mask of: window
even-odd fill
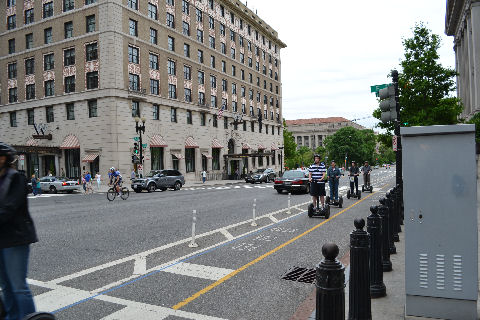
[[[225,13],[223,5],[220,5],[220,12],[222,17],[226,16],[225,15]]]
[[[266,81],[267,80],[264,80],[264,84],[263,88],[266,89],[267,88]]]
[[[32,8],[33,9],[25,10],[24,15],[25,21],[25,25],[28,24],[33,23],[34,21],[34,9]]]
[[[239,36],[239,44],[242,48],[244,45],[244,38],[241,36]],[[243,21],[241,20],[240,20],[241,22]]]
[[[150,28],[150,40],[151,44],[157,44],[157,30],[152,28]]]
[[[65,39],[73,37],[73,22],[71,21],[64,23],[64,37]]]
[[[168,74],[171,75],[176,75],[176,65],[175,61],[171,60],[168,60],[167,62],[167,66]]]
[[[188,110],[186,112],[186,120],[187,124],[191,124],[193,123],[192,116],[192,111]]]
[[[11,112],[9,113],[10,117],[10,126],[13,127],[17,127],[16,114],[16,112]]]
[[[185,0],[182,0],[182,12],[186,14],[187,15],[189,15],[189,1]]]
[[[155,79],[150,79],[150,92],[151,94],[158,95],[159,93],[159,81]]]
[[[97,2],[95,1],[97,0],[85,0],[85,5],[89,5]]]
[[[240,61],[243,65],[245,61],[244,60],[244,54],[242,53],[240,53]]]
[[[213,118],[213,119],[212,123],[213,127],[218,127],[218,119],[216,114],[214,114],[212,118]]]
[[[222,54],[226,54],[226,44],[223,42],[221,42],[221,52]]]
[[[16,0],[7,0],[7,7],[12,7],[16,5]]]
[[[44,29],[44,44],[48,44],[52,42],[52,29],[51,27],[49,28]]]
[[[203,43],[203,31],[198,29],[197,30],[197,40],[202,43]]]
[[[206,124],[206,115],[205,113],[201,113],[200,116],[200,124],[201,126],[205,126]]]
[[[223,36],[225,36],[225,26],[224,24],[220,24],[220,34]]]
[[[34,118],[34,109],[27,109],[27,124],[29,125],[33,125],[35,121]]]
[[[153,104],[152,108],[153,114],[153,120],[159,120],[159,114],[160,112],[159,105]]]
[[[231,28],[230,31],[230,40],[233,42],[235,42],[235,37],[236,39],[235,34],[235,33]]]
[[[235,20],[234,17],[234,13],[232,12],[230,12],[230,16],[231,24],[234,24]]]
[[[209,36],[209,44],[212,49],[215,49],[215,38],[213,36]]]
[[[75,63],[75,48],[70,48],[72,49],[68,49],[64,50],[64,66],[74,65]]]
[[[188,88],[184,88],[185,97],[185,101],[188,102],[192,102],[191,89]]]
[[[203,22],[203,16],[202,11],[198,8],[196,8],[196,20],[199,22]]]
[[[174,99],[178,98],[177,97],[176,90],[176,85],[172,84],[169,84],[168,89],[169,98]]]
[[[132,101],[132,117],[140,117],[140,113],[139,102],[137,101]]]
[[[184,79],[187,80],[191,80],[191,67],[186,65],[184,65]]]
[[[155,70],[159,70],[158,61],[158,55],[151,53],[149,55],[149,63],[150,69]]]
[[[168,0],[166,1],[167,5],[174,6],[174,0]]]
[[[68,103],[67,102],[66,107],[67,120],[73,120],[75,119],[74,112],[74,104],[72,103]]]
[[[93,32],[95,31],[95,15],[90,15],[86,17],[86,33]]]
[[[135,47],[131,46],[128,46],[128,54],[129,62],[132,63],[138,64],[139,62],[139,49]]]
[[[212,149],[212,170],[220,170],[220,149],[216,148]]]
[[[251,73],[249,73],[249,82],[252,83],[253,83],[253,78]]]
[[[213,30],[215,27],[214,18],[210,16],[209,17],[209,28]]]
[[[70,93],[75,91],[75,76],[64,77],[65,87],[65,93]]]
[[[54,121],[54,113],[53,106],[50,106],[46,107],[46,119],[47,123],[55,122]]]
[[[231,58],[234,59],[235,59],[235,48],[231,48]]]
[[[222,103],[221,105],[224,110],[228,109],[227,108],[227,99],[223,98],[222,99]]]
[[[177,109],[175,108],[171,108],[171,122],[175,122],[176,124],[177,120]]]
[[[184,56],[186,57],[190,57],[190,45],[185,43],[184,44]]]
[[[185,151],[185,156],[186,172],[195,172],[195,148],[186,148]]]
[[[266,70],[266,66],[264,64],[262,67],[262,72],[265,76],[267,74]]]
[[[236,87],[236,83],[232,83],[232,94],[236,95],[237,93]]]
[[[9,103],[17,102],[17,88],[9,88]]]
[[[44,19],[49,17],[53,16],[53,0],[52,2],[44,3],[43,6],[43,17]]]
[[[237,102],[236,101],[232,101],[232,110],[233,112],[237,112],[238,110],[237,106]]]
[[[76,1],[72,0],[63,0],[63,12],[69,11],[74,9],[74,2]]]
[[[204,72],[200,71],[198,71],[198,83],[199,85],[203,85],[204,83]]]
[[[257,60],[255,67],[256,71],[259,71],[259,63]]]
[[[87,89],[93,89],[98,88],[98,71],[94,71],[92,72],[88,72],[86,73]]]
[[[25,60],[25,75],[35,74],[34,73],[34,68],[35,62],[34,58],[30,58]]]
[[[250,116],[254,116],[254,109],[252,105],[249,107],[249,112]]]
[[[248,66],[251,67],[252,67],[252,65],[253,61],[251,57],[249,57],[248,60]]]
[[[214,75],[210,75],[210,82],[211,88],[215,88],[217,87],[216,84],[216,77]]]
[[[128,0],[128,7],[132,8],[133,9],[138,10],[138,0]]]
[[[247,131],[247,121],[243,121],[243,131]]]
[[[241,80],[245,80],[245,73],[243,69],[241,69]]]
[[[137,21],[130,19],[129,22],[129,34],[132,36],[138,36],[138,32],[137,23],[138,25]]]
[[[8,42],[8,53],[11,54],[15,53],[15,39],[9,39]]]
[[[224,117],[224,129],[228,129],[228,118],[226,117]]]
[[[26,34],[25,38],[26,42],[26,49],[31,49],[33,46],[33,33],[28,33],[30,34]]]
[[[86,44],[86,61],[91,61],[96,60],[98,59],[97,52],[97,42],[94,43]]]
[[[167,13],[166,16],[166,22],[167,26],[171,28],[175,28],[174,15],[173,15],[169,13]]]
[[[225,92],[227,91],[227,81],[226,79],[222,79],[222,91]]]
[[[149,18],[154,19],[152,20],[157,20],[158,17],[157,12],[157,6],[151,3],[148,3],[148,14]]]
[[[190,32],[189,23],[188,23],[184,21],[183,22],[183,34],[187,36],[190,36]]]
[[[168,36],[167,40],[168,50],[173,51],[175,51],[175,39],[173,37],[169,36]]]
[[[199,92],[198,101],[199,104],[201,105],[205,105],[205,93],[203,92]]]
[[[213,95],[211,95],[211,106],[212,108],[216,108],[217,106],[217,97]]]
[[[11,15],[7,17],[7,29],[10,30],[16,28],[16,15]]]
[[[255,39],[258,40],[259,40],[259,33],[256,29],[255,31]]]
[[[138,91],[140,90],[139,83],[139,75],[134,74],[130,73],[129,74],[129,89],[131,90]]]
[[[215,56],[211,55],[210,63],[211,62],[210,64],[212,68],[215,68]]]
[[[48,80],[44,82],[44,93],[45,97],[53,96],[54,94],[54,80]]]
[[[8,79],[13,79],[17,78],[17,66],[16,62],[14,62],[9,64],[8,65]]]
[[[203,56],[203,52],[202,50],[198,50],[198,59],[199,63],[203,63],[204,61]]]
[[[259,86],[260,86],[260,79],[261,78],[257,77],[256,85]],[[258,101],[260,101],[259,99]]]
[[[88,110],[89,118],[96,117],[97,117],[97,100],[89,100],[88,103]]]
[[[232,67],[232,76],[236,76],[236,68],[233,64]]]

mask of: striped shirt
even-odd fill
[[[325,181],[323,180],[321,180],[324,174],[325,172],[326,174],[327,169],[324,162],[322,162],[318,164],[315,163],[313,164],[309,167],[309,171],[311,174],[312,180],[319,180],[316,182],[325,183]]]

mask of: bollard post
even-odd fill
[[[386,192],[386,202],[388,217],[389,227],[388,225],[389,241],[389,246],[390,254],[396,254],[396,247],[394,243],[393,233],[394,228],[394,224],[392,212],[391,196],[390,192]]]
[[[333,243],[327,243],[322,246],[322,254],[324,258],[316,268],[316,320],[345,320],[345,276],[344,272],[345,268],[342,263],[336,259],[339,253],[339,249],[337,245]]]
[[[382,220],[382,263],[383,271],[386,272],[392,271],[392,263],[390,259],[390,235],[388,231],[389,227],[388,212],[388,208],[385,206],[386,202],[386,198],[382,198],[379,200],[381,204],[378,208],[378,212]]]
[[[394,242],[399,242],[398,227],[398,220],[396,208],[396,193],[395,188],[392,188],[390,192],[391,210],[391,216],[393,220],[393,238]]]
[[[350,235],[350,267],[349,290],[349,307],[348,320],[365,320],[372,319],[371,314],[370,278],[369,273],[369,236],[367,232],[363,230],[365,224],[365,220],[361,218],[355,218],[354,223],[356,230],[352,231]]]
[[[378,214],[378,206],[370,206],[371,215],[367,217],[367,231],[370,236],[370,268],[369,266],[370,274],[370,292],[371,298],[378,298],[386,296],[386,287],[383,281],[382,252],[382,239],[381,218]]]
[[[257,226],[256,219],[256,199],[254,199],[252,213],[253,213],[253,217],[252,221],[251,226]]]
[[[193,210],[192,223],[192,237],[191,241],[189,245],[189,247],[193,248],[198,247],[198,245],[195,241],[195,235],[196,219],[197,221],[196,214],[196,210]]]
[[[403,231],[402,230],[401,226],[403,223],[401,212],[401,205],[402,207],[401,200],[401,194],[402,192],[399,184],[396,187],[396,194],[395,192],[396,200],[396,206],[397,218],[398,222],[397,223],[398,227],[398,231],[399,233]]]
[[[290,210],[291,202],[291,192],[289,192],[288,195],[288,207],[287,214],[291,214],[291,208]]]
[[[396,221],[395,224],[397,236],[399,235],[397,234],[402,232],[402,231],[400,223],[400,214],[399,191],[398,186],[395,186],[393,195],[392,195],[394,203],[395,217]]]

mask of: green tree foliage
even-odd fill
[[[473,124],[475,124],[476,131],[475,138],[477,143],[480,143],[480,113],[476,113],[473,117],[469,119],[466,123]]]
[[[375,158],[375,153],[376,139],[373,130],[365,129],[367,130],[361,130],[351,127],[345,127],[338,130],[333,136],[328,136],[325,140],[325,147],[328,157],[328,161],[335,160],[339,166],[345,163],[345,156],[347,156],[347,167],[353,160],[359,163],[363,163],[363,161],[368,161],[372,163]]]
[[[287,169],[294,168],[295,164],[296,163],[298,154],[297,149],[297,145],[294,138],[292,134],[287,128],[286,122],[284,118],[283,120],[283,132],[284,146],[285,168]]]
[[[402,126],[420,126],[440,124],[454,124],[459,122],[458,117],[463,109],[458,98],[449,95],[455,90],[455,78],[457,74],[455,70],[443,67],[439,62],[438,50],[442,44],[439,36],[433,33],[422,23],[417,23],[413,29],[413,36],[402,41],[404,48],[404,57],[400,64],[402,70],[399,74],[399,100],[401,108],[401,118]],[[393,132],[394,123],[380,123],[379,126]],[[372,113],[375,118],[380,119],[381,112],[379,108]]]

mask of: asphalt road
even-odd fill
[[[348,249],[348,239],[355,217],[368,217],[370,205],[378,204],[378,198],[394,184],[394,170],[379,169],[372,172],[373,194],[363,192],[361,201],[344,198],[344,208],[331,208],[331,219],[309,218],[305,215],[306,204],[311,200],[307,194],[292,195],[290,214],[287,208],[288,194],[276,194],[272,184],[252,185],[243,184],[206,188],[197,187],[174,191],[136,194],[132,192],[127,200],[107,201],[105,194],[84,195],[78,194],[36,198],[29,201],[30,211],[35,221],[40,241],[32,246],[29,278],[38,309],[53,312],[60,319],[289,319],[299,305],[313,290],[312,284],[283,280],[282,276],[292,267],[314,268],[322,258],[321,247],[326,241],[339,244],[341,257]],[[197,211],[195,247],[190,247],[192,227],[192,209]],[[348,178],[342,177],[340,184],[340,193],[345,195]],[[252,206],[256,198],[256,226],[252,226]]]

